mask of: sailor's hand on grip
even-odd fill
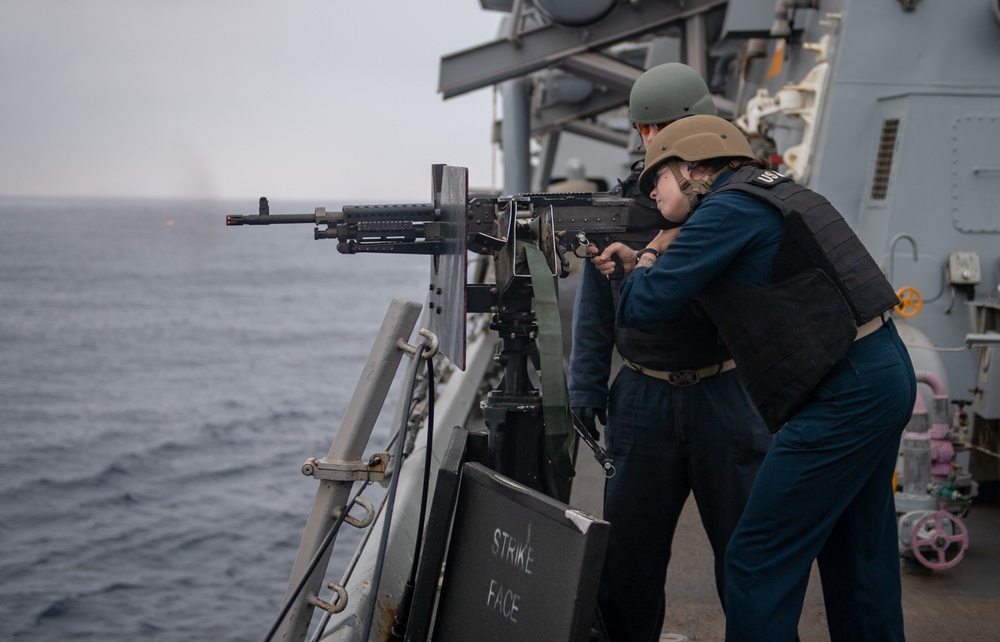
[[[606,410],[602,408],[582,407],[575,407],[570,410],[580,419],[580,421],[595,441],[600,439],[600,434],[595,421],[599,421],[603,427],[607,422],[606,415]]]
[[[591,261],[601,274],[610,279],[621,279],[628,275],[635,266],[635,250],[620,242],[613,242],[601,251],[592,246],[587,249],[592,254]]]

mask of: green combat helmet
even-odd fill
[[[666,63],[654,67],[643,73],[636,81],[631,90],[629,102],[629,119],[636,124],[662,124],[697,114],[706,115],[716,115],[717,111],[705,81],[693,68],[681,63]]]

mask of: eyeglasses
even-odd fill
[[[665,122],[652,124],[648,123],[632,123],[633,128],[637,129],[643,136],[649,135],[655,128],[656,132],[662,131],[665,128],[673,121],[667,121]]]
[[[656,171],[654,185],[659,183],[660,180],[666,175],[671,173],[670,165],[665,165]],[[696,164],[688,163],[687,165],[687,169],[689,173],[697,171],[704,172],[703,168]]]

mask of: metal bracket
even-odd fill
[[[307,599],[309,603],[331,614],[335,614],[341,612],[346,608],[348,601],[348,595],[345,588],[341,585],[331,582],[327,586],[337,594],[337,602],[331,603],[321,599],[313,594],[309,594]]]
[[[372,482],[384,480],[386,468],[390,457],[389,453],[374,453],[367,463],[360,461],[338,461],[310,458],[303,465],[301,470],[304,475],[313,477],[317,479],[333,481],[361,481]]]
[[[429,359],[436,355],[439,349],[439,340],[437,336],[427,328],[423,328],[419,330],[419,334],[425,338],[424,344],[428,347],[422,355],[422,359]],[[411,356],[415,356],[417,352],[417,347],[412,345],[400,338],[397,342],[397,347]]]
[[[358,494],[354,499],[353,503],[362,507],[365,512],[364,517],[360,519],[353,517],[348,513],[344,518],[345,522],[357,528],[364,528],[371,524],[374,519],[375,513],[373,506],[369,501]]]
[[[789,147],[782,152],[784,164],[788,167],[787,174],[796,181],[803,182],[808,178],[816,128],[820,119],[829,71],[828,59],[832,45],[829,34],[824,34],[817,43],[803,43],[802,48],[816,53],[817,63],[800,82],[787,84],[774,97],[765,89],[759,89],[755,97],[748,102],[745,114],[734,121],[746,134],[759,134],[762,130],[762,121],[776,113],[801,119],[804,124],[800,143]]]

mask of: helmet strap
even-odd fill
[[[680,170],[679,164],[677,158],[673,158],[667,161],[667,164],[675,178],[681,193],[687,196],[689,200],[691,211],[695,209],[700,202],[701,198],[707,194],[717,174],[712,176],[707,179],[691,179],[683,176]]]
[[[679,164],[677,158],[672,158],[666,162],[677,182],[680,191],[689,198],[690,206],[692,211],[699,205],[702,198],[707,195],[715,181],[721,174],[729,170],[737,167],[741,164],[735,161],[731,161],[715,172],[711,174],[705,179],[691,179],[684,177],[680,170]]]

